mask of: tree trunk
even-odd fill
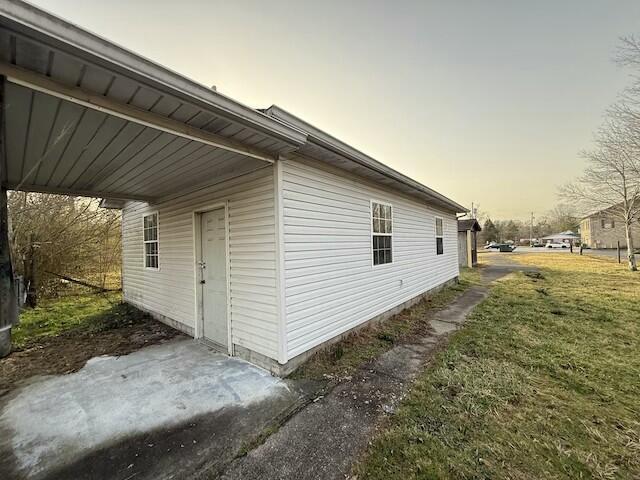
[[[634,251],[633,239],[632,237],[631,226],[629,222],[626,222],[625,227],[627,245],[628,265],[630,271],[637,271],[637,266]]]

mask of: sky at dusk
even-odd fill
[[[557,204],[557,187],[577,176],[585,164],[578,152],[588,147],[606,108],[627,83],[629,73],[612,62],[619,36],[640,34],[640,1],[419,1],[195,0],[170,1],[166,0],[32,0],[35,4],[195,80],[252,107],[261,108],[276,104],[405,174],[469,207],[473,201],[494,218],[527,218],[531,210],[539,216]]]

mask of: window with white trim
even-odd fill
[[[159,269],[159,252],[158,229],[158,213],[154,213],[143,216],[143,231],[144,253],[144,264],[145,268],[155,269]]]
[[[391,205],[374,202],[371,202],[372,220],[372,243],[373,265],[378,265],[392,263],[392,207]]]
[[[435,222],[435,226],[436,248],[436,254],[439,255],[443,254],[443,222],[442,218],[436,217]]]

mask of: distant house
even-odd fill
[[[573,244],[579,243],[580,239],[580,235],[575,233],[570,230],[569,230],[555,234],[543,237],[542,238],[543,243],[575,243]]]
[[[621,247],[626,248],[626,235],[624,223],[617,219],[612,207],[594,213],[582,219],[580,225],[581,237],[584,244],[591,248],[616,248],[619,242]],[[632,233],[635,239],[640,238],[640,218],[636,222],[632,227]]]
[[[466,219],[462,220],[458,220],[458,261],[460,266],[472,267],[477,265],[477,233],[482,230],[479,223],[476,219]]]

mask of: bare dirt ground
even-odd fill
[[[100,323],[96,328],[71,330],[56,336],[40,338],[28,343],[21,349],[0,360],[0,396],[12,390],[18,382],[37,375],[64,374],[74,372],[82,368],[88,360],[94,357],[104,355],[119,356],[128,354],[146,346],[164,342],[182,334],[177,331],[155,320],[136,309],[120,303],[117,307],[117,314],[111,314],[101,319]]]

